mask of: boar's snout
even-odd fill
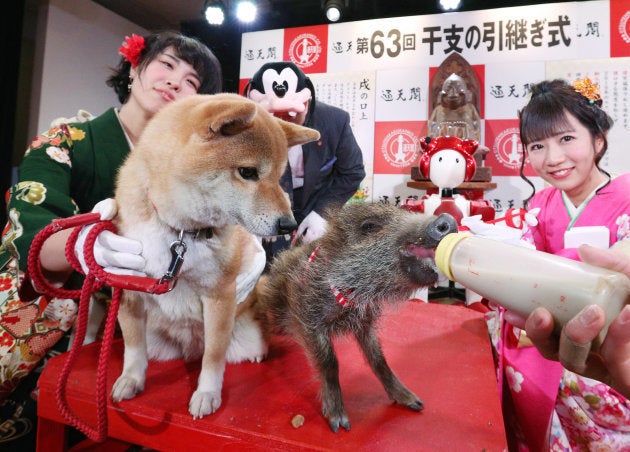
[[[458,231],[457,221],[450,214],[442,213],[433,220],[427,227],[426,234],[429,239],[435,243],[431,243],[432,247],[437,245],[443,237],[450,233],[454,233]]]

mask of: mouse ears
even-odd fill
[[[419,169],[421,173],[425,178],[429,178],[430,159],[438,152],[444,150],[453,150],[459,152],[466,160],[465,182],[471,179],[476,169],[476,163],[473,155],[479,144],[475,139],[468,139],[464,140],[460,138],[452,136],[440,136],[435,138],[427,136],[420,140],[420,144],[423,151],[419,161]]]
[[[300,105],[309,100],[307,119],[310,118],[315,108],[316,102],[314,85],[308,76],[295,63],[288,61],[278,61],[263,64],[256,72],[244,87],[243,92],[244,96],[264,105],[289,105],[293,102]],[[283,111],[284,107],[278,107],[278,111]]]

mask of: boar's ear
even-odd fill
[[[277,119],[278,122],[281,126],[285,134],[289,147],[314,141],[320,138],[320,134],[317,130],[294,124],[283,120]]]
[[[209,106],[209,116],[211,120],[209,127],[211,133],[230,136],[235,135],[250,127],[257,112],[255,104],[249,101],[244,102],[234,101],[227,101]]]

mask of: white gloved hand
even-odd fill
[[[473,216],[463,217],[461,220],[461,225],[467,227],[475,235],[499,241],[529,248],[533,248],[533,245],[521,239],[524,233],[522,229],[515,228],[508,226],[504,223],[487,223],[482,220],[480,215],[475,215]]]
[[[92,120],[95,116],[83,109],[79,109],[76,116],[70,118],[62,117],[57,118],[52,120],[50,127],[58,127],[62,124],[72,123],[79,122],[86,122]]]
[[[96,238],[93,251],[96,263],[103,267],[105,271],[114,274],[123,274],[141,276],[145,276],[143,270],[146,263],[142,255],[142,243],[136,240],[123,237],[109,231],[102,231]],[[91,224],[82,228],[78,235],[74,250],[77,257],[85,274],[89,272],[84,255],[85,240],[89,232],[95,225]],[[100,214],[100,220],[110,220],[114,218],[117,212],[115,199],[109,198],[96,203],[92,211]]]
[[[261,239],[254,236],[252,236],[255,251],[252,258],[243,259],[239,273],[236,278],[236,300],[237,304],[245,300],[254,287],[260,276],[264,270],[266,263],[266,254],[262,246]]]
[[[540,208],[534,208],[526,212],[524,218],[526,225],[531,226],[536,226],[538,225],[538,221],[537,216],[540,212]],[[524,225],[523,227],[524,231],[526,229]]]
[[[301,237],[302,243],[308,243],[317,239],[325,234],[327,226],[327,221],[323,218],[315,211],[311,211],[304,219],[299,226],[297,230],[298,241]]]

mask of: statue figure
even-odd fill
[[[464,139],[473,139],[480,142],[480,117],[477,109],[472,102],[472,93],[468,88],[464,79],[455,73],[453,73],[445,79],[437,98],[437,103],[430,116],[428,123],[429,136],[437,137],[440,136],[453,136]]]

